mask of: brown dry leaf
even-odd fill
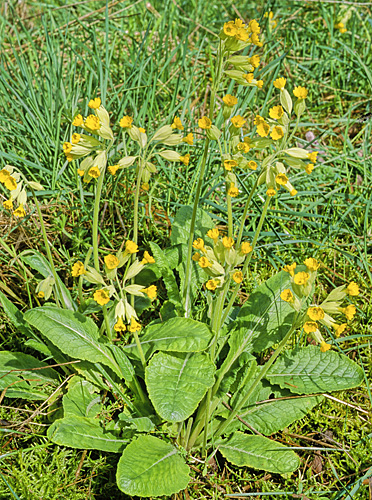
[[[313,460],[311,464],[311,469],[314,474],[318,474],[321,473],[323,468],[322,467],[323,460],[319,451],[315,453]]]

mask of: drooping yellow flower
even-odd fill
[[[260,33],[261,28],[260,27],[258,22],[254,19],[252,19],[249,23],[248,27],[249,31],[256,34]]]
[[[171,126],[173,129],[184,130],[184,126],[183,126],[180,118],[176,116],[173,121],[173,122]]]
[[[257,88],[261,89],[263,88],[263,84],[264,84],[263,80],[257,80],[256,85]]]
[[[295,87],[293,91],[294,96],[298,98],[299,99],[306,99],[306,98],[308,94],[308,90],[304,87],[298,86],[299,87]]]
[[[78,127],[82,126],[84,124],[84,120],[81,114],[77,114],[73,120],[72,125]]]
[[[130,240],[127,240],[125,244],[126,252],[132,254],[137,253],[138,251],[138,245],[134,242]]]
[[[288,181],[288,177],[284,173],[280,173],[276,176],[275,180],[277,184],[284,186]]]
[[[235,37],[237,40],[246,41],[248,40],[249,36],[249,35],[245,29],[243,28],[239,29],[238,29],[236,34]]]
[[[99,130],[101,125],[98,117],[94,115],[89,115],[85,120],[85,127],[93,131],[94,130]]]
[[[272,188],[268,188],[270,189],[267,189],[266,194],[267,196],[271,197],[275,196],[277,192],[276,191],[276,190]]]
[[[353,281],[347,286],[346,290],[345,290],[348,295],[352,296],[356,296],[360,293],[358,284]]]
[[[216,289],[220,281],[213,279],[210,280],[209,279],[205,286],[208,290],[213,291]]]
[[[150,252],[146,251],[145,250],[143,257],[142,264],[151,264],[155,263],[155,260],[153,256],[148,253]]]
[[[213,228],[207,232],[207,236],[213,240],[215,244],[216,243],[217,243],[219,236],[219,230],[217,228]]]
[[[150,188],[149,183],[142,183],[141,185],[141,189],[145,191],[149,191]]]
[[[202,238],[196,238],[198,239],[194,240],[193,245],[192,245],[194,249],[203,251],[204,249],[204,242]]]
[[[315,259],[311,257],[306,259],[305,259],[304,263],[309,270],[310,271],[316,271],[320,267],[320,263]]]
[[[230,22],[225,23],[223,29],[224,32],[226,36],[231,37],[235,36],[236,35],[238,30],[237,29],[233,21],[228,21]]]
[[[71,141],[72,144],[78,144],[81,138],[81,135],[77,133],[73,133],[75,134],[72,134]]]
[[[309,159],[311,163],[316,163],[318,151],[314,151],[314,152],[308,154],[307,156]]]
[[[315,306],[317,307],[309,307],[307,311],[307,315],[309,316],[311,320],[316,321],[318,321],[324,319],[325,314],[323,309],[321,307]]]
[[[298,272],[294,277],[294,283],[297,285],[306,285],[307,282],[310,276],[309,275],[309,274],[303,271],[302,272]]]
[[[65,154],[67,154],[71,152],[72,148],[72,144],[69,142],[64,142],[63,146],[62,147]]]
[[[224,237],[222,238],[222,242],[223,246],[227,249],[231,249],[234,244],[234,242],[233,238],[224,236],[226,237]]]
[[[115,255],[109,254],[104,257],[104,261],[106,265],[106,267],[110,270],[117,268],[120,262],[118,258]]]
[[[222,98],[223,102],[229,107],[232,107],[236,105],[238,101],[238,100],[236,97],[229,94],[228,94]]]
[[[199,252],[195,252],[197,253],[193,254],[192,259],[193,261],[198,262],[199,262],[199,261],[201,257],[200,253]]]
[[[128,326],[128,330],[132,333],[136,332],[141,330],[141,326],[140,323],[137,322],[134,317],[131,317],[131,322],[129,328]]]
[[[284,136],[284,131],[282,127],[280,126],[274,126],[272,131],[271,134],[270,134],[273,140],[279,140],[283,138]]]
[[[111,175],[115,176],[117,171],[120,167],[119,165],[110,165],[112,166],[108,166],[108,170],[111,174]]]
[[[238,162],[235,160],[230,159],[226,159],[225,161],[224,159],[224,167],[227,171],[231,171],[232,169],[238,165]]]
[[[248,163],[248,167],[252,170],[256,170],[257,168],[257,163],[255,161],[251,160]]]
[[[198,120],[198,124],[201,129],[210,129],[212,125],[212,123],[210,119],[207,117],[205,116]]]
[[[296,189],[292,189],[290,192],[291,197],[292,196],[295,196],[298,192]]]
[[[71,273],[72,277],[77,277],[84,274],[85,272],[84,264],[80,261],[77,261],[77,262],[73,264]]]
[[[212,264],[206,257],[202,256],[198,261],[200,267],[205,268],[212,266]]]
[[[263,120],[256,124],[257,128],[257,132],[261,137],[265,137],[269,134],[270,130],[270,125]]]
[[[281,118],[283,116],[284,112],[282,106],[278,105],[273,107],[269,110],[269,116],[273,119],[277,120]]]
[[[18,218],[23,217],[27,214],[26,213],[24,209],[22,204],[20,204],[17,209],[13,212],[13,215]]]
[[[114,326],[114,330],[118,332],[124,332],[126,330],[126,326],[123,321],[122,317],[119,317],[117,321]]]
[[[274,87],[281,90],[285,88],[286,82],[286,78],[281,77],[277,79],[273,82]]]
[[[13,202],[11,198],[3,202],[3,207],[8,210],[12,210],[13,208]]]
[[[236,271],[235,273],[234,271],[232,278],[234,282],[238,284],[242,282],[243,280],[243,273],[240,271]]]
[[[321,352],[325,352],[329,350],[330,348],[331,350],[331,345],[327,343],[324,341],[322,341],[320,345],[320,348]]]
[[[45,293],[42,291],[40,291],[37,293],[37,297],[43,299],[45,297]]]
[[[90,168],[89,172],[88,172],[90,176],[96,179],[100,176],[100,171],[98,167],[96,166],[94,166]]]
[[[3,183],[4,183],[6,179],[10,176],[10,172],[8,170],[4,169],[3,168],[0,172],[0,182]]]
[[[98,109],[100,107],[101,103],[101,100],[98,96],[97,98],[91,99],[88,104],[88,107],[92,109]]]
[[[250,243],[246,241],[247,242],[242,242],[240,249],[240,253],[244,255],[246,255],[251,252],[252,252],[253,249]]]
[[[260,41],[257,33],[252,33],[251,38],[251,43],[252,43],[257,46],[262,47],[263,44]]]
[[[241,128],[246,122],[246,121],[242,116],[238,115],[237,115],[232,118],[231,117],[231,121],[235,128]]]
[[[255,68],[257,68],[259,66],[260,62],[260,56],[256,55],[254,55],[248,59],[249,63]]]
[[[77,169],[77,172],[80,177],[83,177],[85,174],[84,170],[81,169]]]
[[[284,266],[283,271],[287,272],[293,277],[295,273],[294,272],[294,271],[296,267],[296,263],[291,263],[293,264]]]
[[[183,156],[180,156],[179,161],[183,163],[184,165],[188,166],[189,164],[190,158],[190,154],[187,154]]]
[[[4,186],[10,191],[12,191],[16,189],[17,188],[17,184],[16,180],[13,176],[9,175],[9,176],[5,178],[4,182]]]
[[[142,292],[146,294],[150,299],[151,300],[152,300],[156,299],[157,293],[157,288],[155,285],[151,285],[150,287],[143,289],[142,288]]]
[[[254,74],[252,73],[242,74],[243,77],[249,84],[252,83],[252,82],[254,78]]]
[[[335,335],[337,338],[344,332],[347,327],[347,324],[345,323],[343,324],[334,324],[332,325],[334,329]]]
[[[139,127],[138,129],[141,133],[145,134],[143,133],[146,133],[146,131],[143,127]]]
[[[310,175],[312,172],[314,168],[314,164],[310,163],[308,164],[307,164],[305,168],[305,172]]]
[[[286,289],[282,291],[280,295],[281,299],[287,302],[293,302],[294,298],[294,296],[290,289]]]
[[[311,321],[307,321],[303,326],[305,332],[309,334],[312,333],[316,332],[318,330],[318,326],[316,322]]]
[[[188,133],[190,134],[186,134],[188,135],[182,139],[182,142],[184,142],[190,145],[193,145],[193,141],[194,137],[193,138],[193,133]]]
[[[352,320],[356,313],[356,308],[354,304],[350,304],[345,308],[341,308],[340,310],[346,317],[348,321]]]
[[[227,193],[230,197],[237,197],[239,194],[239,190],[235,185],[234,183],[231,183]]]
[[[250,149],[250,145],[244,142],[240,142],[237,144],[237,148],[238,150],[243,152],[244,153],[248,153]]]
[[[120,127],[125,128],[132,128],[132,126],[133,118],[129,116],[125,115],[127,116],[122,117],[119,122]]]
[[[99,290],[98,290],[94,293],[93,298],[99,305],[105,305],[109,302],[110,298],[108,291],[104,290],[106,289],[101,289]]]

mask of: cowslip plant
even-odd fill
[[[284,188],[294,197],[298,193],[289,178],[293,168],[312,174],[317,153],[290,146],[306,107],[307,89],[298,85],[292,92],[296,99],[294,105],[283,76],[272,82],[279,98],[267,115],[242,116],[237,97],[224,93],[220,110],[216,98],[231,80],[244,87],[263,88],[264,82],[254,74],[260,64],[259,56],[242,54],[251,47],[261,47],[259,24],[254,19],[247,24],[238,19],[225,23],[219,35],[209,113],[198,120],[199,136],[205,136],[193,206],[181,207],[174,218],[169,248],[162,249],[153,241],[142,251],[139,239],[139,197],[141,188],[147,190],[158,160],[188,164],[192,159],[193,132],[186,134],[179,116],[153,133],[135,124],[128,114],[119,119],[117,136],[110,124],[110,116],[98,97],[89,101],[90,114],[85,118],[79,113],[73,118],[71,139],[62,145],[66,160],[73,165],[84,184],[94,185],[95,197],[92,219],[92,249],[80,260],[73,261],[70,274],[78,281],[74,298],[56,272],[40,211],[37,207],[48,258],[34,252],[21,255],[22,260],[44,276],[34,292],[45,303],[22,314],[2,293],[0,299],[7,314],[21,332],[31,338],[25,344],[59,363],[68,377],[67,387],[61,387],[63,416],[52,423],[47,433],[50,440],[59,445],[119,453],[116,484],[125,494],[145,497],[168,496],[185,488],[190,480],[187,456],[197,454],[208,464],[209,456],[218,450],[230,463],[283,474],[296,470],[301,462],[293,450],[268,438],[301,417],[322,401],[322,393],[359,386],[363,378],[360,367],[337,349],[331,349],[348,324],[357,309],[351,300],[360,293],[355,282],[336,288],[318,305],[311,297],[317,296],[320,262],[313,257],[304,258],[303,262],[290,264],[254,290],[241,308],[235,305],[236,298],[250,271],[250,263],[272,199]],[[100,200],[106,174],[113,176],[134,167],[135,173],[133,232],[112,254],[102,251],[98,245]],[[8,396],[42,401],[56,387],[62,374],[27,354],[0,352],[0,388]],[[211,218],[199,205],[208,159],[216,147],[221,157],[217,170],[225,185],[227,228],[216,227]],[[244,237],[244,223],[253,195],[265,200],[252,242]],[[140,313],[158,303],[156,281],[163,280],[168,298],[161,304],[159,316],[144,327]],[[234,217],[234,200],[240,198],[240,173],[249,172],[247,186],[249,194],[239,224]],[[16,191],[19,179],[8,165],[0,173],[0,180],[7,190]],[[264,364],[258,364],[259,355],[275,345],[275,349]],[[311,346],[294,336],[300,330],[313,338]],[[331,340],[326,343],[319,327],[324,325]],[[195,306],[202,302],[203,313]],[[38,378],[29,376],[37,369]]]

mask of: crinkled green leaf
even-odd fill
[[[70,416],[91,417],[96,417],[100,412],[102,407],[101,400],[99,393],[99,389],[88,381],[78,376],[73,376],[68,383],[68,392],[63,396],[62,401],[64,413],[64,417]]]
[[[172,224],[171,243],[174,245],[181,243],[187,244],[190,234],[191,222],[193,207],[191,206],[182,206],[177,212],[174,220]],[[197,212],[195,227],[195,233],[196,237],[204,237],[208,230],[213,228],[214,224],[210,216],[203,210],[199,208]]]
[[[178,286],[173,271],[169,265],[166,257],[164,253],[158,245],[154,242],[150,242],[151,251],[155,259],[157,265],[161,272],[161,275],[167,290],[169,300],[173,301],[176,305],[181,305],[182,302]]]

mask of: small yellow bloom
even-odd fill
[[[143,257],[142,264],[151,264],[155,263],[155,260],[153,256],[148,253],[150,252],[145,251]]]
[[[261,89],[263,88],[263,84],[264,84],[263,80],[257,80],[256,84],[257,88]]]
[[[184,130],[184,126],[183,126],[181,121],[179,117],[176,116],[173,121],[173,122],[171,126],[173,129]]]
[[[206,284],[206,288],[211,291],[214,291],[217,287],[219,283],[219,281],[214,279],[210,279]]]
[[[64,142],[63,146],[63,150],[65,154],[67,154],[71,152],[72,148],[72,144],[69,142]]]
[[[254,19],[252,19],[249,23],[248,27],[250,32],[257,34],[260,33],[261,28],[260,27],[258,22]]]
[[[252,82],[254,78],[254,74],[252,73],[242,74],[243,77],[249,84],[252,83]]]
[[[291,263],[293,264],[284,266],[283,271],[288,272],[293,278],[294,274],[294,271],[296,267],[296,263]]]
[[[186,134],[188,135],[182,139],[182,142],[184,142],[190,145],[193,145],[193,141],[194,137],[193,138],[193,133],[188,133],[190,134]]]
[[[212,123],[210,119],[207,117],[205,116],[198,120],[198,124],[201,129],[210,129],[212,125]]]
[[[237,115],[232,118],[231,117],[231,121],[235,128],[241,128],[246,122],[246,121],[242,116],[238,115]]]
[[[310,258],[305,259],[304,263],[309,270],[310,271],[317,271],[320,266],[320,263],[315,259],[310,257]]]
[[[322,341],[320,345],[320,348],[321,352],[325,352],[329,350],[330,348],[331,350],[331,345],[327,343],[324,341]]]
[[[3,202],[3,207],[8,210],[12,210],[13,208],[13,202],[11,198]]]
[[[301,271],[303,272],[298,272],[294,277],[294,283],[297,285],[306,285],[307,282],[309,278],[310,277],[308,273]]]
[[[84,176],[85,174],[84,170],[80,169],[77,169],[77,172],[80,177]]]
[[[237,144],[237,148],[238,150],[243,152],[244,153],[248,153],[250,149],[250,145],[244,142],[241,142]]]
[[[144,128],[140,127],[137,129],[141,132],[139,133],[145,133],[146,131]]]
[[[140,323],[137,322],[134,317],[131,317],[131,322],[129,328],[128,326],[128,330],[132,333],[136,332],[141,330],[141,326]]]
[[[45,293],[43,291],[39,291],[37,295],[37,297],[43,299],[45,297]]]
[[[352,296],[356,296],[360,293],[358,284],[353,281],[347,286],[346,290],[345,290],[348,295]]]
[[[72,125],[78,127],[82,126],[84,122],[84,120],[81,114],[78,114],[73,120]]]
[[[239,195],[239,191],[235,184],[231,183],[227,193],[230,197],[237,197]]]
[[[137,253],[138,251],[138,245],[134,242],[130,240],[127,240],[125,244],[126,252],[132,254]]]
[[[307,156],[309,159],[311,163],[315,163],[317,159],[317,157],[318,151],[314,151],[314,152],[308,154]]]
[[[146,294],[150,299],[151,300],[152,300],[156,299],[157,293],[157,288],[155,285],[151,285],[150,287],[143,289],[142,288],[142,292]]]
[[[251,42],[255,45],[261,47],[263,45],[262,42],[260,42],[258,35],[256,33],[252,33],[251,38]]]
[[[267,189],[266,194],[267,196],[272,197],[276,195],[276,190],[272,188],[268,188],[270,189]]]
[[[125,128],[132,128],[132,126],[133,118],[129,116],[125,116],[121,118],[119,122],[120,127]]]
[[[20,204],[17,209],[13,212],[13,215],[18,218],[19,217],[23,217],[27,214],[26,213],[24,209],[22,204]]]
[[[77,133],[73,133],[75,134],[72,134],[71,141],[72,144],[78,144],[81,138],[81,135]]]
[[[242,242],[240,249],[240,253],[244,255],[247,255],[248,253],[252,252],[253,249],[250,243],[248,242]]]
[[[207,236],[213,240],[215,244],[218,240],[219,236],[219,230],[217,228],[213,228],[207,232]]]
[[[314,164],[310,163],[308,164],[307,164],[305,168],[305,172],[310,175],[312,172],[314,168]]]
[[[120,316],[114,326],[114,330],[118,332],[124,332],[126,329],[126,327],[124,323],[122,318]]]
[[[306,99],[306,98],[308,94],[308,90],[304,87],[298,86],[299,87],[295,87],[293,91],[294,96],[298,98],[299,99]]]
[[[85,120],[85,127],[91,130],[99,130],[101,125],[100,126],[100,121],[98,117],[94,115],[89,115]]]
[[[285,88],[286,82],[286,78],[281,77],[281,78],[276,79],[273,83],[274,87],[281,90]]]
[[[193,254],[192,259],[193,261],[198,262],[199,262],[199,261],[201,257],[200,253],[196,252],[197,253]]]
[[[341,311],[346,317],[348,321],[352,320],[356,313],[356,309],[355,305],[351,304],[346,307],[347,308],[341,309]]]
[[[94,293],[93,298],[99,305],[106,305],[109,301],[110,299],[109,294],[105,289],[102,289],[98,290]]]
[[[278,126],[274,126],[272,131],[271,134],[270,134],[273,140],[279,140],[283,138],[284,136],[284,131],[282,127]]]
[[[73,161],[73,156],[69,154],[66,155],[66,160],[69,162]]]
[[[238,101],[238,100],[236,97],[229,94],[228,94],[222,98],[223,102],[229,107],[232,107],[236,105]]]
[[[233,274],[232,278],[234,282],[238,284],[242,282],[243,280],[243,273],[241,271],[237,271]]]
[[[333,327],[335,331],[335,336],[338,338],[345,330],[347,326],[347,324],[345,323],[343,324],[333,324]]]
[[[237,34],[236,32],[235,38],[238,40],[247,41],[249,37],[249,36],[246,30],[244,28],[242,29],[238,29]]]
[[[180,156],[179,161],[186,165],[186,166],[189,165],[190,158],[190,154],[187,154],[183,156]]]
[[[257,132],[261,137],[265,137],[269,134],[270,130],[270,125],[263,120],[256,124],[257,128]]]
[[[149,191],[150,188],[149,183],[142,183],[141,186],[142,190],[147,191]]]
[[[226,237],[224,237],[222,238],[222,242],[223,246],[227,249],[231,249],[234,244],[234,242],[233,238],[224,236]]]
[[[204,242],[202,238],[199,238],[195,240],[192,245],[194,249],[203,251],[204,249]]]
[[[212,266],[212,264],[206,257],[202,256],[198,261],[200,267],[205,268]]]
[[[225,161],[224,159],[224,167],[227,171],[231,171],[232,169],[238,165],[238,162],[235,160],[230,159],[226,159]]]
[[[106,267],[110,270],[117,268],[120,262],[118,258],[114,255],[110,254],[104,257],[104,261],[106,265]]]
[[[92,109],[98,109],[100,107],[101,103],[101,100],[98,96],[97,98],[91,99],[88,104],[88,107]]]
[[[110,165],[112,166],[108,166],[108,170],[111,174],[111,175],[115,176],[117,172],[117,170],[121,167],[118,165]]]
[[[5,181],[10,175],[9,171],[5,169],[2,169],[0,172],[0,182],[2,183],[6,182]]]
[[[282,291],[280,295],[281,299],[287,302],[293,302],[294,298],[294,296],[290,289],[286,289]]]
[[[248,167],[252,170],[256,170],[257,168],[257,163],[255,161],[251,160],[248,163]]]
[[[226,36],[232,37],[236,35],[238,30],[237,29],[233,21],[228,21],[230,22],[225,23],[223,29],[224,32]]]
[[[275,180],[277,184],[284,186],[288,181],[288,177],[284,173],[280,173],[276,176]]]
[[[324,319],[325,314],[323,309],[320,307],[309,307],[307,311],[307,315],[309,316],[311,320],[316,321],[318,321]]]
[[[77,261],[77,262],[73,264],[71,273],[72,277],[77,277],[84,274],[85,272],[84,264],[80,261]]]
[[[309,334],[312,333],[316,332],[318,330],[318,326],[316,322],[308,321],[303,325],[303,327],[305,332]]]
[[[292,189],[290,192],[291,197],[292,196],[295,196],[298,192],[296,189]]]
[[[96,179],[100,176],[100,171],[98,167],[97,166],[93,166],[95,167],[90,168],[89,172],[88,172],[90,176]]]
[[[276,106],[275,106],[269,110],[269,116],[273,119],[277,120],[281,118],[283,116],[284,112],[282,106],[278,105]]]
[[[249,63],[255,68],[257,68],[259,66],[260,62],[260,56],[256,55],[254,55],[248,59]]]

